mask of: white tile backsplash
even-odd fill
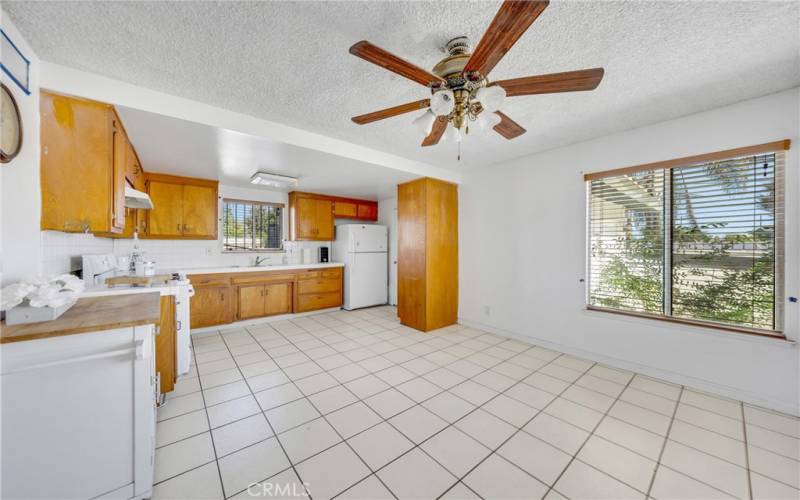
[[[303,264],[302,251],[305,247],[311,249],[312,263],[318,260],[318,248],[325,245],[330,246],[330,242],[298,242],[284,241],[284,252],[250,253],[222,253],[220,241],[214,240],[153,240],[141,239],[139,244],[144,253],[146,260],[154,260],[158,269],[186,269],[204,267],[219,267],[251,264],[257,255],[265,257],[273,264]],[[119,255],[128,255],[133,245],[133,239],[116,239],[96,237],[90,234],[65,233],[53,231],[42,231],[43,259],[43,274],[48,275],[68,273],[81,267],[81,256],[85,254],[112,253]]]

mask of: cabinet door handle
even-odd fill
[[[181,230],[181,224],[179,224],[181,223],[177,224],[177,231],[180,232]]]

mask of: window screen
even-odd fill
[[[766,330],[781,330],[783,197],[782,190],[783,153],[768,153],[677,167],[648,170],[593,179],[589,183],[589,304],[595,306]]]
[[[223,251],[265,251],[282,249],[282,217],[283,205],[250,201],[223,199]]]

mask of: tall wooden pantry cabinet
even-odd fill
[[[458,192],[455,184],[430,178],[423,178],[398,185],[397,209],[398,213],[398,314],[402,324],[423,331],[429,331],[456,323],[458,308]]]

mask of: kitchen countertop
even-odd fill
[[[105,285],[99,285],[85,288],[80,294],[81,298],[121,295],[152,293],[157,292],[161,295],[177,295],[178,291],[178,286],[166,284],[165,285],[145,286],[136,286],[122,285],[114,287],[109,287]]]
[[[172,272],[177,272],[188,275],[205,274],[253,272],[286,271],[304,269],[315,269],[343,267],[345,263],[338,263],[334,262],[332,263],[298,264],[288,264],[261,266],[231,267],[214,267],[204,268],[182,269]]]
[[[261,266],[221,267],[193,268],[174,270],[158,270],[160,274],[168,274],[177,273],[189,275],[235,273],[254,272],[276,272],[303,269],[314,269],[343,267],[345,263],[318,263],[314,264],[293,264]],[[81,298],[152,293],[157,292],[161,295],[177,295],[179,287],[175,284],[166,284],[150,286],[135,286],[121,285],[114,287],[109,287],[105,285],[99,285],[88,287],[80,294]]]
[[[33,323],[6,326],[4,322],[0,324],[0,344],[48,338],[53,337],[159,323],[160,319],[160,294],[155,293],[141,294],[129,294],[124,294],[100,297],[89,297],[81,298],[67,311],[55,320]],[[145,289],[153,293],[152,289]]]

